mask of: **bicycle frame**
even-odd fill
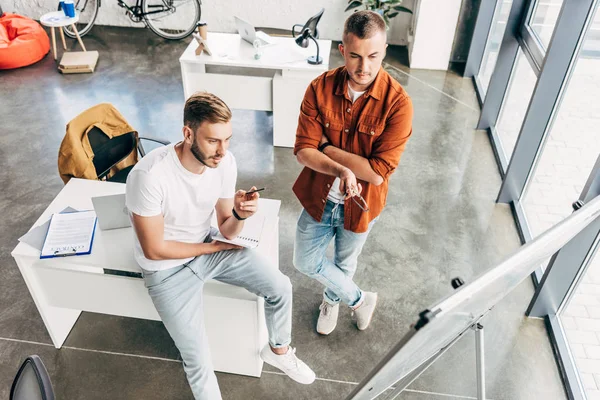
[[[126,8],[130,12],[136,17],[141,18],[147,15],[164,12],[164,11],[171,10],[175,8],[166,4],[168,3],[172,3],[172,1],[163,1],[163,5],[155,5],[150,7],[157,8],[159,9],[145,13],[141,11],[142,9],[142,0],[136,0],[136,4],[134,6],[130,6],[122,0],[117,0],[119,6]],[[81,11],[82,12],[85,10],[88,0],[84,0],[83,8],[82,6]],[[98,7],[101,7],[102,3],[102,0],[98,0]]]
[[[125,13],[134,23],[143,23],[147,27],[163,38],[172,40],[181,39],[190,34],[195,28],[197,21],[191,21],[186,30],[182,30],[170,32],[164,30],[164,25],[161,25],[162,21],[168,21],[167,17],[176,13],[181,5],[191,2],[196,3],[192,5],[196,10],[196,19],[199,20],[201,15],[201,0],[157,0],[122,0],[117,0],[118,6],[125,9]],[[79,13],[84,13],[87,9],[90,19],[82,18],[79,22],[80,26],[79,33],[82,36],[86,34],[94,24],[100,8],[102,4],[101,0],[76,0],[76,8]],[[65,34],[72,38],[76,37],[77,33],[67,30],[71,28],[63,27]],[[128,1],[135,4],[127,4],[126,1]]]
[[[136,0],[135,6],[131,7],[122,0],[116,0],[120,6],[125,8],[135,16],[135,17],[140,18],[144,17],[148,15],[159,13],[169,10],[174,10],[174,7],[166,5],[169,3],[173,2],[168,0],[163,0],[163,5],[152,5],[153,8],[158,8],[157,10],[148,12],[142,12],[142,4],[143,0]]]

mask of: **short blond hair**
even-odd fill
[[[356,11],[346,19],[344,26],[343,39],[343,43],[349,34],[354,34],[360,39],[367,39],[380,32],[387,34],[385,21],[381,15],[376,12],[368,10]]]
[[[232,117],[231,111],[224,101],[215,95],[207,92],[197,92],[188,98],[184,107],[184,125],[196,132],[197,128],[204,122],[207,121],[211,123],[225,123],[230,121]]]

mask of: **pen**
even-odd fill
[[[263,188],[261,188],[249,191],[244,194],[248,195],[258,192],[265,190],[264,186]]]

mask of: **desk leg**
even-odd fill
[[[59,28],[59,30],[63,45],[63,49],[66,50],[67,50],[66,43],[63,30],[62,28]]]
[[[301,104],[308,86],[312,80],[319,75],[312,73],[292,73],[288,71],[284,71],[284,73],[277,72],[273,79],[273,145],[281,147],[294,147],[297,127]]]
[[[182,81],[184,92],[184,100],[186,100],[193,94],[198,90],[193,86],[197,86],[197,82],[193,82],[198,78],[205,79],[206,68],[204,64],[194,64],[193,66],[185,63],[180,63],[181,73],[182,77]],[[193,76],[194,74],[198,74],[198,76]]]
[[[22,258],[14,258],[17,264],[49,334],[54,345],[57,349],[61,348],[82,311],[55,307],[48,304],[43,289],[43,285],[39,280],[35,273],[31,264],[34,259]]]
[[[57,58],[56,41],[55,28],[53,27],[51,27],[51,33],[53,50],[53,54],[55,61]]]
[[[75,25],[76,24],[71,24],[72,28],[76,35],[78,41],[83,50],[83,51],[87,51],[83,43]]]

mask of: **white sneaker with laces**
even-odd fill
[[[369,325],[372,319],[373,314],[377,303],[378,294],[373,292],[363,292],[363,299],[361,303],[358,307],[354,309],[352,313],[353,317],[355,317],[358,329],[361,330],[365,330]]]
[[[316,378],[315,373],[302,361],[295,356],[296,349],[289,346],[286,354],[280,355],[274,353],[268,344],[261,350],[260,355],[263,361],[274,367],[279,369],[295,381],[302,384],[312,384]]]
[[[323,301],[319,308],[320,310],[320,314],[318,319],[316,331],[320,334],[325,335],[329,335],[336,328],[339,311],[339,304],[332,305],[324,300]]]

